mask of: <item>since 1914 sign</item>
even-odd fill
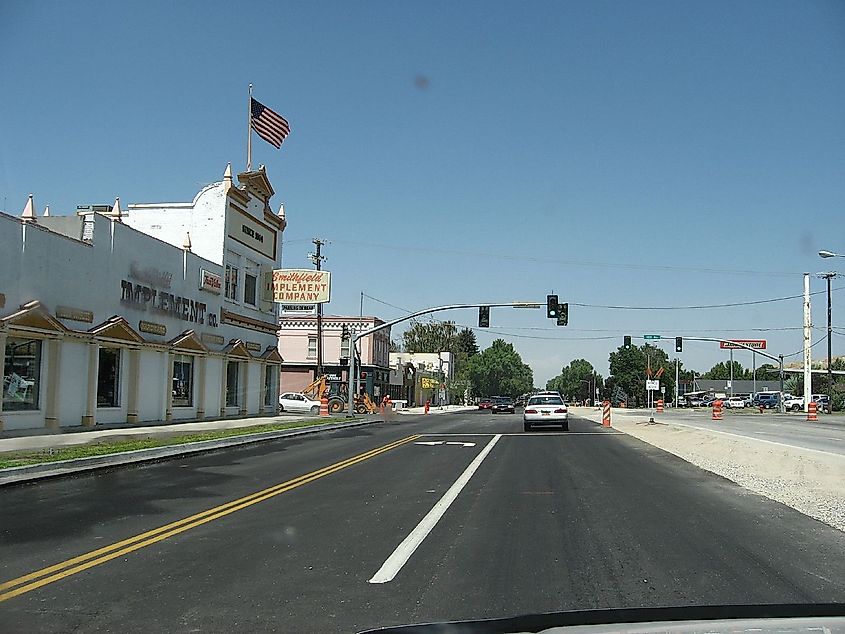
[[[301,269],[279,269],[273,271],[273,294],[275,303],[288,304],[313,304],[326,303],[330,301],[331,275],[329,271]]]

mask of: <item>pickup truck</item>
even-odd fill
[[[804,406],[804,401],[803,397],[797,397],[790,394],[784,394],[784,407],[786,411],[790,411],[797,412],[803,410]]]

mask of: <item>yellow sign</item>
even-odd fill
[[[326,303],[330,301],[331,275],[330,271],[322,271],[303,269],[279,269],[273,271],[273,295],[275,303],[292,304],[313,304]]]
[[[439,379],[435,378],[425,377],[421,377],[421,389],[437,389],[439,386]]]

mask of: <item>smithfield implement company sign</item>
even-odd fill
[[[274,302],[284,304],[313,304],[326,303],[330,301],[331,272],[327,271],[322,271],[303,269],[279,269],[273,271],[273,288]]]

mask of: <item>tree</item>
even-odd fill
[[[454,340],[454,349],[451,351],[455,353],[465,353],[469,357],[479,353],[479,350],[475,334],[471,329],[466,327],[458,332]]]
[[[731,362],[719,362],[703,375],[701,378],[715,380],[729,380],[731,377]],[[733,361],[733,380],[749,380],[753,378],[750,370],[744,368],[738,361]]]
[[[389,344],[389,352],[393,353],[397,353],[401,351],[401,349],[400,345],[396,341],[391,338]]]
[[[659,378],[661,385],[666,387],[665,395],[659,395],[654,398],[664,398],[668,401],[673,399],[675,391],[674,370],[674,362],[670,361],[666,352],[649,344],[641,346],[633,346],[629,349],[620,346],[616,352],[612,352],[609,357],[611,376],[606,384],[606,391],[610,390],[611,396],[617,386],[633,400],[628,405],[639,406],[645,403],[646,394],[645,383],[647,376],[646,370],[649,363],[654,377],[662,367],[664,372]]]
[[[412,320],[410,328],[403,333],[404,350],[408,353],[454,351],[457,332],[454,322],[447,321],[441,322],[422,323]]]
[[[515,397],[531,391],[533,387],[533,373],[530,367],[522,362],[521,358],[512,345],[501,339],[495,339],[489,348],[469,358],[467,365],[467,376],[476,395],[484,396],[498,395]]]
[[[593,399],[591,392],[594,379],[597,386],[601,381],[601,377],[594,378],[595,371],[591,363],[584,359],[575,359],[567,366],[563,367],[561,373],[548,381],[546,385],[546,390],[556,390],[566,397],[576,401],[582,397]]]

